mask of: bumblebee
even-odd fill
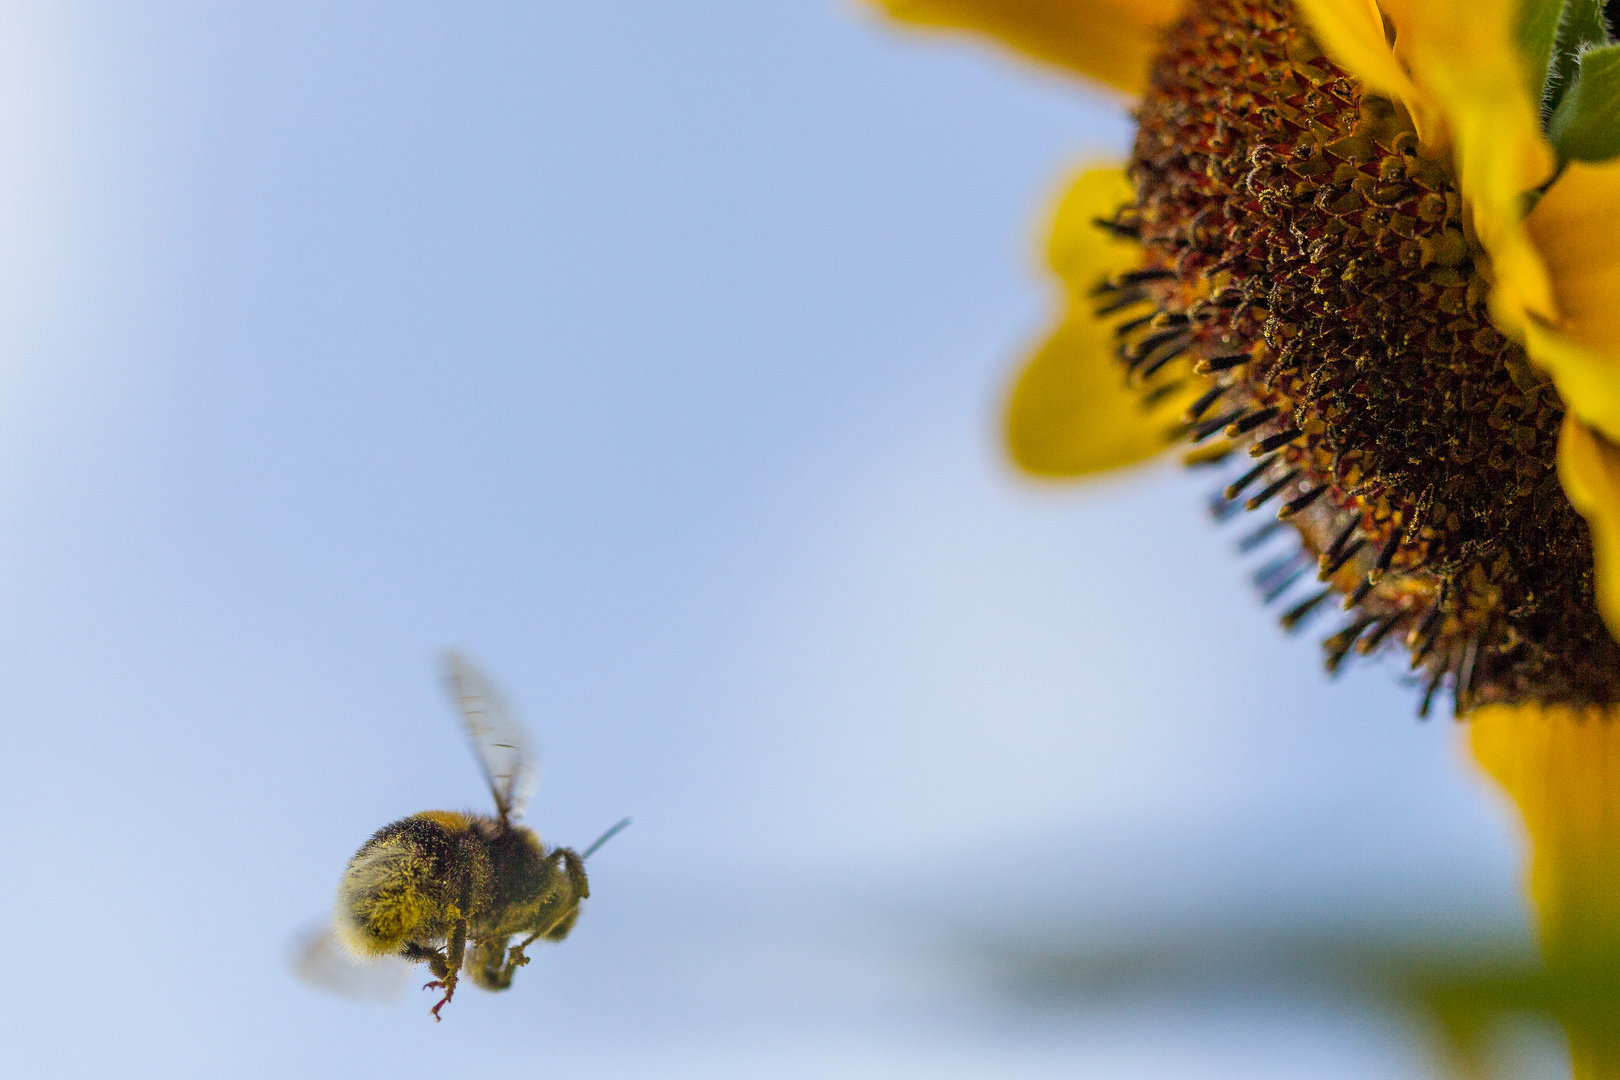
[[[426,964],[434,977],[424,988],[442,989],[443,995],[430,1011],[436,1021],[453,996],[463,971],[478,987],[493,991],[509,989],[516,970],[530,962],[525,950],[537,940],[561,942],[576,924],[581,903],[590,895],[584,860],[629,821],[621,821],[582,854],[568,848],[547,849],[533,829],[517,824],[535,787],[536,772],[527,734],[488,679],[459,652],[445,653],[446,681],[495,800],[495,816],[434,810],[416,814],[378,829],[349,860],[338,890],[332,930],[358,961],[391,957]]]

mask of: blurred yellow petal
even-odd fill
[[[1616,1039],[1614,965],[1620,957],[1620,717],[1614,707],[1579,711],[1553,706],[1491,706],[1474,711],[1469,735],[1474,758],[1501,786],[1522,815],[1530,846],[1529,892],[1539,918],[1540,934],[1549,978],[1547,1000],[1566,1026],[1575,1080],[1610,1080],[1620,1073],[1620,1040]]]
[[[1616,366],[1613,359],[1583,347],[1565,336],[1533,320],[1526,328],[1526,349],[1536,364],[1551,375],[1571,413],[1613,440],[1620,431],[1620,394],[1616,393]]]
[[[1587,346],[1620,355],[1620,252],[1620,160],[1601,163],[1571,162],[1539,201],[1526,221],[1551,273],[1559,313],[1558,328]]]
[[[1337,64],[1354,74],[1370,87],[1392,98],[1406,102],[1417,120],[1420,109],[1415,107],[1417,94],[1411,80],[1398,62],[1386,39],[1382,18],[1374,0],[1299,0],[1299,8],[1306,17],[1320,45]]]
[[[1013,389],[1008,409],[1007,441],[1010,454],[1022,470],[1039,476],[1072,477],[1119,468],[1156,455],[1170,445],[1175,407],[1143,410],[1143,391],[1126,387],[1123,368],[1113,359],[1112,327],[1090,315],[1088,303],[1077,306],[1029,360]]]
[[[1551,177],[1557,158],[1541,131],[1539,102],[1532,100],[1518,37],[1520,10],[1516,0],[1346,0],[1299,0],[1301,8],[1332,57],[1371,87],[1405,103],[1429,152],[1451,149],[1464,198],[1471,210],[1474,230],[1491,256],[1492,312],[1498,323],[1519,337],[1525,336],[1530,317],[1553,318],[1555,308],[1549,274],[1523,224],[1524,199]],[[1384,16],[1395,30],[1393,47],[1385,46]]]
[[[1548,270],[1558,317],[1546,325],[1531,326],[1528,341],[1532,358],[1551,373],[1570,409],[1604,432],[1611,441],[1620,442],[1620,161],[1597,164],[1572,161],[1537,204],[1527,220],[1527,228]]]
[[[1620,716],[1548,706],[1486,706],[1472,713],[1471,748],[1478,762],[1501,785],[1522,814],[1531,845],[1530,892],[1540,917],[1542,942],[1551,962],[1583,954],[1613,954],[1620,950]]]
[[[1141,266],[1142,250],[1138,244],[1115,236],[1098,227],[1097,219],[1110,220],[1123,207],[1135,204],[1134,190],[1121,165],[1081,168],[1070,181],[1054,210],[1047,247],[1047,258],[1050,265],[1074,294],[1088,295],[1097,284],[1111,275]]]
[[[1560,480],[1572,504],[1586,518],[1592,534],[1597,577],[1598,605],[1612,632],[1620,639],[1620,448],[1591,429],[1572,414],[1565,419],[1560,436],[1558,458]]]
[[[1133,200],[1133,189],[1118,166],[1083,169],[1072,181],[1054,212],[1047,253],[1049,262],[1066,287],[1068,310],[1062,323],[1029,360],[1013,390],[1009,404],[1007,438],[1012,457],[1024,471],[1045,476],[1077,476],[1121,467],[1157,454],[1169,444],[1174,418],[1197,388],[1173,396],[1151,411],[1142,408],[1143,390],[1127,388],[1122,367],[1115,359],[1112,321],[1095,318],[1093,288],[1112,275],[1141,267],[1141,247],[1098,228],[1096,219],[1108,219]],[[1160,382],[1185,373],[1183,364],[1177,372],[1165,371]]]
[[[1546,318],[1554,313],[1549,277],[1523,226],[1524,197],[1550,178],[1557,160],[1540,129],[1539,103],[1531,101],[1517,44],[1518,7],[1514,0],[1382,0],[1382,8],[1396,28],[1395,52],[1443,128],[1425,139],[1433,144],[1451,143],[1463,196],[1471,207],[1475,231],[1491,256],[1493,314],[1505,328],[1522,335],[1527,313]]]
[[[917,24],[982,32],[1038,59],[1094,78],[1133,95],[1143,92],[1158,40],[1158,31],[1179,16],[1183,0],[871,0],[894,17]]]

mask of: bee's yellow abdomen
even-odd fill
[[[460,913],[457,903],[471,863],[478,860],[480,846],[469,830],[470,818],[459,813],[431,811],[390,824],[373,835],[351,859],[339,887],[334,922],[340,937],[352,951],[365,956],[397,954],[407,942],[427,943],[444,938]]]

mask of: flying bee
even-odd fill
[[[630,821],[621,820],[582,854],[568,848],[547,849],[534,830],[517,823],[535,789],[536,772],[527,734],[488,679],[463,655],[450,650],[444,657],[446,681],[493,795],[496,815],[427,810],[384,826],[364,843],[348,863],[338,889],[332,931],[355,959],[364,962],[390,957],[426,964],[434,977],[424,988],[442,989],[444,995],[430,1011],[436,1021],[453,996],[463,972],[483,990],[509,989],[516,970],[530,962],[525,950],[537,940],[562,941],[573,928],[589,889],[584,860]],[[324,985],[343,990],[337,978],[316,976]],[[301,970],[328,971],[326,965],[301,965]]]

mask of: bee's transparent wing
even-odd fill
[[[356,1000],[383,1003],[396,999],[407,987],[411,966],[399,957],[385,957],[368,961],[354,956],[338,939],[329,925],[307,930],[294,945],[292,967],[298,978],[306,984]]]
[[[537,783],[537,771],[527,732],[513,715],[499,692],[484,674],[464,654],[448,649],[444,654],[444,666],[449,687],[503,819],[516,819],[522,815]]]

